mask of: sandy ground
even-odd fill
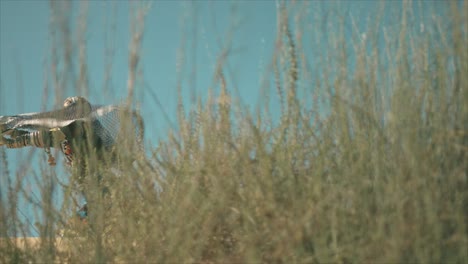
[[[0,238],[0,247],[6,247],[9,241],[13,244],[15,244],[18,248],[23,249],[32,249],[37,248],[39,247],[41,242],[40,238],[36,237],[20,237],[18,238]],[[66,248],[65,245],[66,244],[64,240],[60,237],[56,237],[55,241],[57,249],[59,250],[63,250]]]
[[[39,246],[40,240],[39,238],[33,237],[22,237],[18,238],[1,238],[0,241],[0,247],[2,247],[6,246],[8,242],[12,242],[11,243],[16,245],[20,248],[24,248],[29,247],[34,248]]]

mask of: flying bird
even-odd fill
[[[100,153],[110,152],[123,137],[130,137],[141,152],[143,148],[143,134],[144,126],[142,118],[137,112],[118,105],[92,105],[85,97],[69,97],[64,101],[63,108],[46,112],[30,113],[8,116],[0,116],[0,145],[9,148],[36,147],[45,149],[49,156],[49,163],[55,166],[55,160],[50,153],[50,148],[56,148],[61,149],[69,165],[73,165],[74,160],[84,158],[90,154],[89,149],[85,143],[90,143],[91,147]],[[134,135],[121,135],[127,126],[123,122],[125,116],[129,116]]]

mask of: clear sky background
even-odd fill
[[[176,67],[178,52],[184,44],[182,38],[186,39],[186,54],[192,50],[192,40],[196,40],[196,79],[194,88],[198,94],[206,93],[207,88],[212,85],[213,72],[217,58],[220,54],[226,33],[232,21],[231,16],[235,16],[242,24],[236,32],[234,38],[235,57],[229,62],[236,78],[241,94],[251,99],[257,97],[262,61],[271,56],[276,30],[276,5],[274,1],[242,2],[235,4],[227,2],[202,2],[154,1],[146,20],[141,64],[147,88],[156,92],[168,113],[174,112],[176,107],[176,84],[177,80]],[[49,31],[50,13],[48,1],[20,1],[0,0],[0,62],[2,89],[1,111],[3,115],[37,111],[42,109],[44,89],[44,77],[48,70],[47,65],[50,54],[50,36]],[[128,74],[128,48],[130,41],[130,27],[129,4],[125,1],[89,1],[87,42],[89,75],[90,75],[89,99],[92,103],[111,104],[125,98],[127,94],[126,86]],[[158,116],[158,112],[148,94],[140,89],[137,93],[144,114],[155,119],[155,122],[148,122],[149,128],[153,135],[164,133],[168,128]],[[105,58],[107,44],[114,47],[110,88],[112,93],[106,96],[103,91],[106,62]],[[184,89],[189,95],[188,81],[192,65],[186,65],[183,71]],[[77,95],[70,89],[65,92],[65,96]],[[49,98],[47,107],[52,107],[53,100]],[[232,14],[233,6],[238,8],[237,14]],[[75,4],[75,14],[79,12],[79,5]],[[115,22],[115,32],[110,28]],[[174,122],[176,116],[170,115]],[[195,35],[191,29],[196,29]]]
[[[234,51],[228,60],[229,72],[227,76],[228,87],[233,94],[235,86],[245,106],[253,109],[261,100],[261,80],[266,76],[275,45],[277,21],[277,1],[196,1],[192,2],[172,1],[153,1],[146,19],[141,54],[141,67],[145,85],[137,86],[137,100],[144,118],[148,145],[156,146],[158,140],[164,138],[172,123],[176,123],[177,91],[176,87],[178,79],[177,66],[183,48],[185,57],[181,75],[184,101],[189,104],[192,90],[205,99],[209,88],[213,86],[213,77],[216,61],[226,43],[229,30],[233,24],[238,24],[234,32],[232,46]],[[44,96],[44,82],[50,71],[51,38],[49,28],[51,17],[49,1],[38,0],[30,1],[0,0],[0,115],[10,115],[53,108],[53,95]],[[130,4],[126,1],[89,1],[86,38],[89,75],[89,102],[97,104],[113,104],[125,99],[127,94],[128,60],[128,49],[130,41]],[[365,34],[369,20],[378,12],[378,1],[346,1],[338,5],[356,20],[356,30]],[[304,13],[307,18],[303,29],[310,32],[317,21],[322,21],[330,7],[337,8],[337,2],[312,1],[292,8],[305,8]],[[24,164],[25,158],[30,164],[46,159],[45,154],[39,151],[29,155],[30,149],[6,151],[12,176],[22,168],[18,164]],[[303,43],[310,44],[310,63],[314,53],[325,51],[326,46],[313,46],[315,36],[323,36],[327,32],[309,33]],[[109,88],[109,93],[104,93],[106,62],[106,53],[111,46],[113,51]],[[387,17],[400,16],[401,2],[387,3],[386,12]],[[171,122],[167,121],[151,95],[150,90],[157,95]],[[79,14],[80,6],[77,1],[73,5],[73,17]],[[63,97],[77,95],[73,89],[66,89]],[[30,206],[25,205],[20,210],[31,217]],[[426,6],[431,10],[441,4],[432,2]],[[36,189],[32,180],[28,182],[33,193]],[[352,30],[352,24],[347,22],[348,30]],[[0,183],[5,186],[5,178]],[[274,89],[268,86],[273,94]]]

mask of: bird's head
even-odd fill
[[[85,116],[91,113],[92,109],[91,104],[83,97],[77,96],[73,96],[75,97],[69,97],[65,99],[64,104],[64,108],[68,108],[71,107],[75,108],[75,110],[78,116]]]

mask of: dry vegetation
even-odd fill
[[[320,67],[309,68],[304,61],[309,50],[296,35],[298,27],[303,35],[311,33],[300,26],[301,20],[288,19],[298,14],[281,8],[277,48],[271,58],[270,81],[274,85],[281,104],[281,115],[275,123],[268,99],[258,113],[247,112],[235,99],[225,79],[225,54],[221,55],[214,75],[220,90],[220,98],[209,97],[192,106],[184,105],[179,97],[178,131],[170,132],[167,140],[159,143],[148,157],[138,157],[132,165],[127,143],[122,143],[118,164],[121,174],[116,174],[98,164],[90,163],[85,179],[66,188],[64,208],[54,209],[47,193],[55,178],[45,170],[41,172],[44,180],[42,203],[46,218],[40,226],[42,240],[38,246],[24,250],[14,243],[2,243],[0,249],[1,262],[45,262],[56,260],[61,262],[200,263],[331,263],[466,263],[468,259],[468,203],[467,155],[468,141],[468,5],[467,1],[451,6],[443,20],[451,26],[447,31],[435,17],[424,33],[416,34],[410,23],[409,7],[405,8],[396,31],[371,30],[364,41],[353,40],[351,47],[342,30],[330,35],[326,41],[331,49],[319,57]],[[22,229],[15,212],[17,195],[25,195],[20,186],[11,186],[8,200],[0,201],[1,233]],[[67,222],[74,207],[72,202],[73,190],[77,185],[86,186],[91,213],[87,224]],[[144,12],[137,15],[130,57],[129,98],[133,98],[138,69],[139,49]],[[68,250],[61,250],[54,241],[58,229],[65,230],[62,235]],[[14,177],[12,172],[4,170],[1,177]],[[299,83],[311,85],[303,91],[299,91]],[[312,107],[302,101],[305,97],[311,98]],[[3,166],[8,163],[2,154]]]

